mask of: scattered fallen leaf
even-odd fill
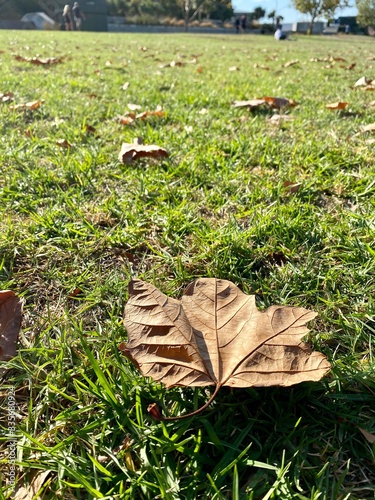
[[[122,87],[123,90],[127,90],[129,88],[130,84],[129,82],[125,82]]]
[[[11,92],[7,92],[5,93],[0,93],[0,101],[3,102],[9,102],[13,101],[13,96],[15,95]]]
[[[64,57],[55,57],[45,58],[31,57],[33,58],[28,57],[24,57],[19,55],[15,55],[14,58],[18,61],[25,62],[29,62],[33,64],[40,65],[51,65],[60,63],[63,61]]]
[[[239,71],[240,69],[239,67],[235,66],[231,66],[230,68],[229,66],[229,71]]]
[[[280,109],[284,107],[294,107],[298,105],[298,104],[295,100],[291,99],[275,97],[264,97],[264,100],[269,104],[271,108]]]
[[[39,108],[42,104],[43,101],[39,100],[35,101],[33,101],[25,103],[13,105],[9,107],[9,109],[16,110],[22,109],[31,110],[35,110]]]
[[[362,434],[370,444],[374,444],[375,442],[375,434],[371,433],[368,431],[360,427],[358,427],[358,428]]]
[[[128,343],[121,342],[118,349],[134,363],[144,376],[150,377],[168,387],[181,386],[215,386],[214,397],[221,386],[238,387],[249,387],[288,386],[306,381],[319,381],[331,367],[325,356],[318,352],[314,352],[301,340],[307,333],[306,323],[315,317],[316,313],[300,307],[272,306],[262,312],[257,309],[254,295],[246,295],[235,285],[229,281],[213,278],[197,279],[187,287],[181,300],[169,298],[151,284],[136,279],[129,282],[129,299],[124,310],[124,323],[128,333]]]
[[[139,110],[143,107],[140,105],[135,104],[131,103],[128,103],[127,106],[131,111],[133,111]]]
[[[128,143],[123,143],[119,155],[119,161],[125,164],[129,164],[136,160],[140,158],[147,157],[153,158],[155,159],[164,158],[169,156],[168,152],[163,148],[153,145],[134,144]]]
[[[298,191],[302,185],[301,183],[297,183],[289,181],[284,181],[283,186],[289,193],[293,194],[297,192],[299,192]]]
[[[363,126],[362,125],[361,132],[370,132],[375,131],[375,123],[371,124],[370,124]]]
[[[371,79],[369,79],[364,76],[357,80],[353,87],[364,86],[366,86],[370,84],[371,83]]]
[[[163,109],[159,106],[153,111],[145,111],[136,115],[135,119],[141,119],[143,120],[150,116],[164,117],[165,115],[164,111],[161,110]]]
[[[336,103],[327,104],[326,107],[327,108],[331,110],[340,110],[345,109],[348,105],[348,103],[346,102],[334,102]]]
[[[35,498],[39,499],[41,498],[38,494],[46,480],[51,471],[47,469],[42,471],[36,471],[33,476],[29,484],[25,485],[21,485],[25,481],[22,479],[17,482],[17,487],[13,497],[16,500],[32,500]]]
[[[298,64],[299,64],[299,60],[297,58],[296,60],[292,60],[287,62],[283,65],[285,68]]]
[[[279,124],[286,121],[292,121],[295,119],[292,116],[283,114],[273,114],[269,119],[269,121],[273,124]]]
[[[66,148],[68,149],[72,147],[72,145],[65,139],[59,139],[56,141],[56,145],[60,146],[58,147]]]
[[[340,62],[345,62],[347,61],[343,58],[341,57],[335,57],[331,56],[329,60],[331,61]]]
[[[17,351],[17,340],[21,325],[23,302],[13,291],[7,290],[3,291],[0,291],[0,361],[8,361],[16,355]]]
[[[124,125],[128,125],[134,122],[134,117],[130,116],[130,114],[126,116],[120,116],[119,118],[119,122]]]
[[[260,98],[258,99],[244,100],[234,101],[233,106],[236,107],[246,107],[250,109],[259,107],[265,104],[267,104],[266,100],[264,98]]]
[[[196,71],[198,73],[202,73],[203,71],[203,67],[201,66],[197,68]]]

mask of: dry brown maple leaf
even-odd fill
[[[9,290],[0,291],[0,361],[7,361],[16,355],[17,349],[16,344],[21,325],[21,318],[23,302],[15,293]]]
[[[214,393],[206,404],[194,414],[207,407],[216,395],[221,386],[244,387],[288,386],[305,381],[318,381],[331,367],[325,356],[318,352],[314,352],[300,340],[308,331],[305,325],[315,317],[316,313],[297,307],[272,306],[263,312],[257,309],[254,296],[245,294],[229,281],[213,278],[197,279],[187,287],[181,301],[166,296],[151,284],[136,279],[129,283],[129,299],[125,308],[124,321],[128,334],[128,343],[121,343],[119,348],[139,369],[143,375],[163,383],[166,387],[181,386],[215,386]]]

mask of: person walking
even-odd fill
[[[66,31],[73,31],[73,23],[71,11],[69,4],[66,4],[64,7],[62,15],[65,28]]]
[[[73,13],[76,30],[80,31],[82,26],[82,21],[86,18],[84,14],[81,10],[79,6],[78,2],[75,2],[72,9]]]

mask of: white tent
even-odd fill
[[[57,23],[46,14],[43,12],[34,12],[32,13],[28,13],[23,16],[21,22],[25,23],[25,28],[43,30],[52,30],[57,28]]]

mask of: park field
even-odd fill
[[[297,36],[279,43],[272,36],[185,34],[178,35],[1,31],[0,149],[0,290],[12,290],[25,300],[17,356],[1,365],[0,428],[1,499],[46,499],[287,500],[361,500],[375,497],[375,362],[374,356],[375,308],[375,84],[375,46],[372,38],[351,36],[315,37]],[[156,421],[146,410],[154,402],[166,416],[183,416],[203,406],[215,390],[211,387],[172,387],[143,376],[118,348],[127,338],[123,315],[132,276],[152,284],[168,296],[179,300],[187,286],[199,277],[232,281],[245,294],[254,295],[259,311],[274,305],[301,307],[317,313],[304,340],[331,362],[331,369],[321,380],[283,387],[221,388],[210,406],[196,416],[174,421]],[[16,431],[9,432],[9,394],[14,394]],[[17,442],[16,461],[9,463],[9,439]],[[142,151],[119,155],[123,143],[132,144]],[[157,147],[153,157],[140,145]]]

